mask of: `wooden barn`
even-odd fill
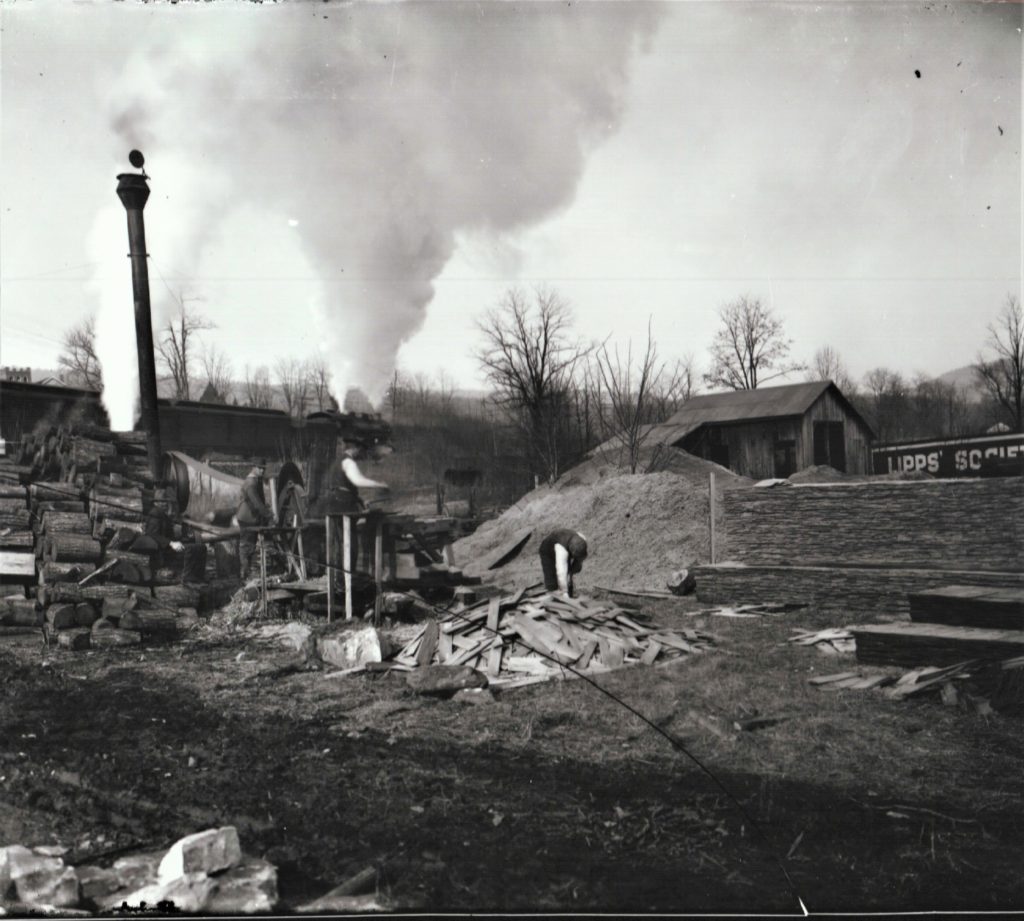
[[[670,444],[754,479],[783,478],[812,465],[826,465],[850,474],[872,473],[871,449],[874,433],[832,381],[821,381],[696,396],[687,401],[668,421],[653,428],[648,439]]]

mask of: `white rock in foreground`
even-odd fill
[[[213,914],[247,914],[272,911],[278,902],[277,869],[273,864],[259,858],[245,858],[242,863],[214,878],[215,886],[203,905],[203,910]]]
[[[196,833],[179,840],[168,851],[159,865],[158,878],[162,884],[190,874],[209,874],[228,869],[238,864],[242,857],[237,831],[232,825]]]
[[[102,911],[116,911],[124,905],[129,909],[138,909],[142,908],[157,909],[164,903],[164,907],[172,907],[176,912],[199,913],[217,884],[203,873],[191,873],[175,879],[151,884],[130,892],[119,892],[104,900],[100,907]]]
[[[351,633],[343,633],[317,639],[317,651],[323,661],[338,668],[352,668],[369,663],[382,662],[391,651],[391,644],[371,626]]]

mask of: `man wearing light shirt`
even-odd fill
[[[549,534],[540,544],[539,552],[544,579],[545,589],[552,592],[559,591],[567,597],[573,597],[574,592],[573,576],[581,571],[583,560],[587,557],[588,551],[587,541],[583,535],[571,529],[557,529]]]

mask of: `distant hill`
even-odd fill
[[[955,386],[965,391],[969,399],[973,401],[979,401],[984,397],[985,393],[983,389],[979,384],[972,364],[951,370],[939,375],[935,379]]]

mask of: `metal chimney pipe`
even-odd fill
[[[161,479],[162,455],[157,400],[157,393],[148,272],[143,210],[150,194],[146,174],[118,174],[117,194],[126,210],[132,272],[141,411],[141,420],[147,435],[147,452],[150,471],[156,481]],[[142,155],[132,151],[132,165],[141,166]]]

